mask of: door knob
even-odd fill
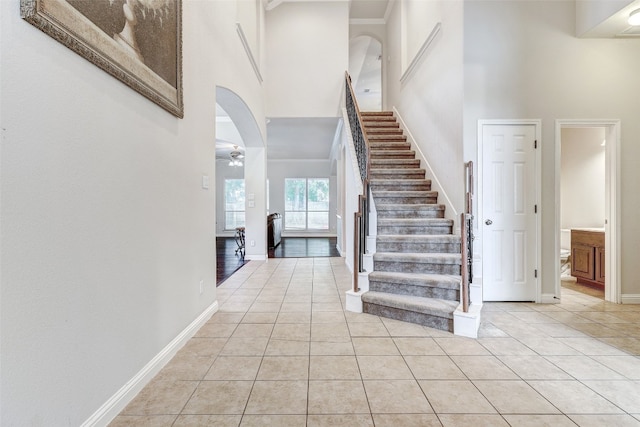
[[[492,220],[488,219],[485,221],[486,226],[487,225],[491,225],[493,223]]]

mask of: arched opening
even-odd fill
[[[350,39],[349,60],[349,71],[359,106],[362,111],[382,111],[382,46],[381,42],[370,36],[362,35]]]
[[[266,259],[267,250],[266,235],[266,147],[259,127],[251,111],[244,101],[235,92],[223,87],[216,87],[216,236],[223,238],[235,237],[237,227],[244,227],[245,246],[238,254],[238,264],[242,254],[246,260],[256,259],[261,260]]]

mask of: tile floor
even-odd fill
[[[291,258],[249,263],[218,287],[219,310],[113,422],[112,426],[529,426],[640,426],[640,306],[615,305],[571,289],[563,289],[562,304],[488,303],[483,306],[483,321],[479,340],[461,338],[445,332],[365,314],[344,312],[344,291],[350,287],[350,275],[341,258]]]

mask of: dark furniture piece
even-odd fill
[[[239,251],[241,256],[243,258],[244,258],[245,248],[245,227],[236,227],[235,237],[236,245],[237,243],[237,248],[235,251],[236,255]]]
[[[577,278],[578,282],[602,287],[605,283],[605,250],[604,233],[598,230],[580,229],[571,229],[571,264],[572,268],[571,275]]]
[[[268,248],[276,248],[281,241],[282,227],[282,215],[278,213],[274,213],[267,216],[267,228]]]

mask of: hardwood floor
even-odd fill
[[[336,248],[337,240],[335,237],[321,237],[305,238],[285,237],[275,249],[269,249],[268,254],[268,258],[300,258],[323,257],[341,257]],[[236,253],[237,245],[234,238],[230,237],[216,237],[216,287],[221,284],[236,271],[242,267],[247,261],[241,256],[240,252]]]

